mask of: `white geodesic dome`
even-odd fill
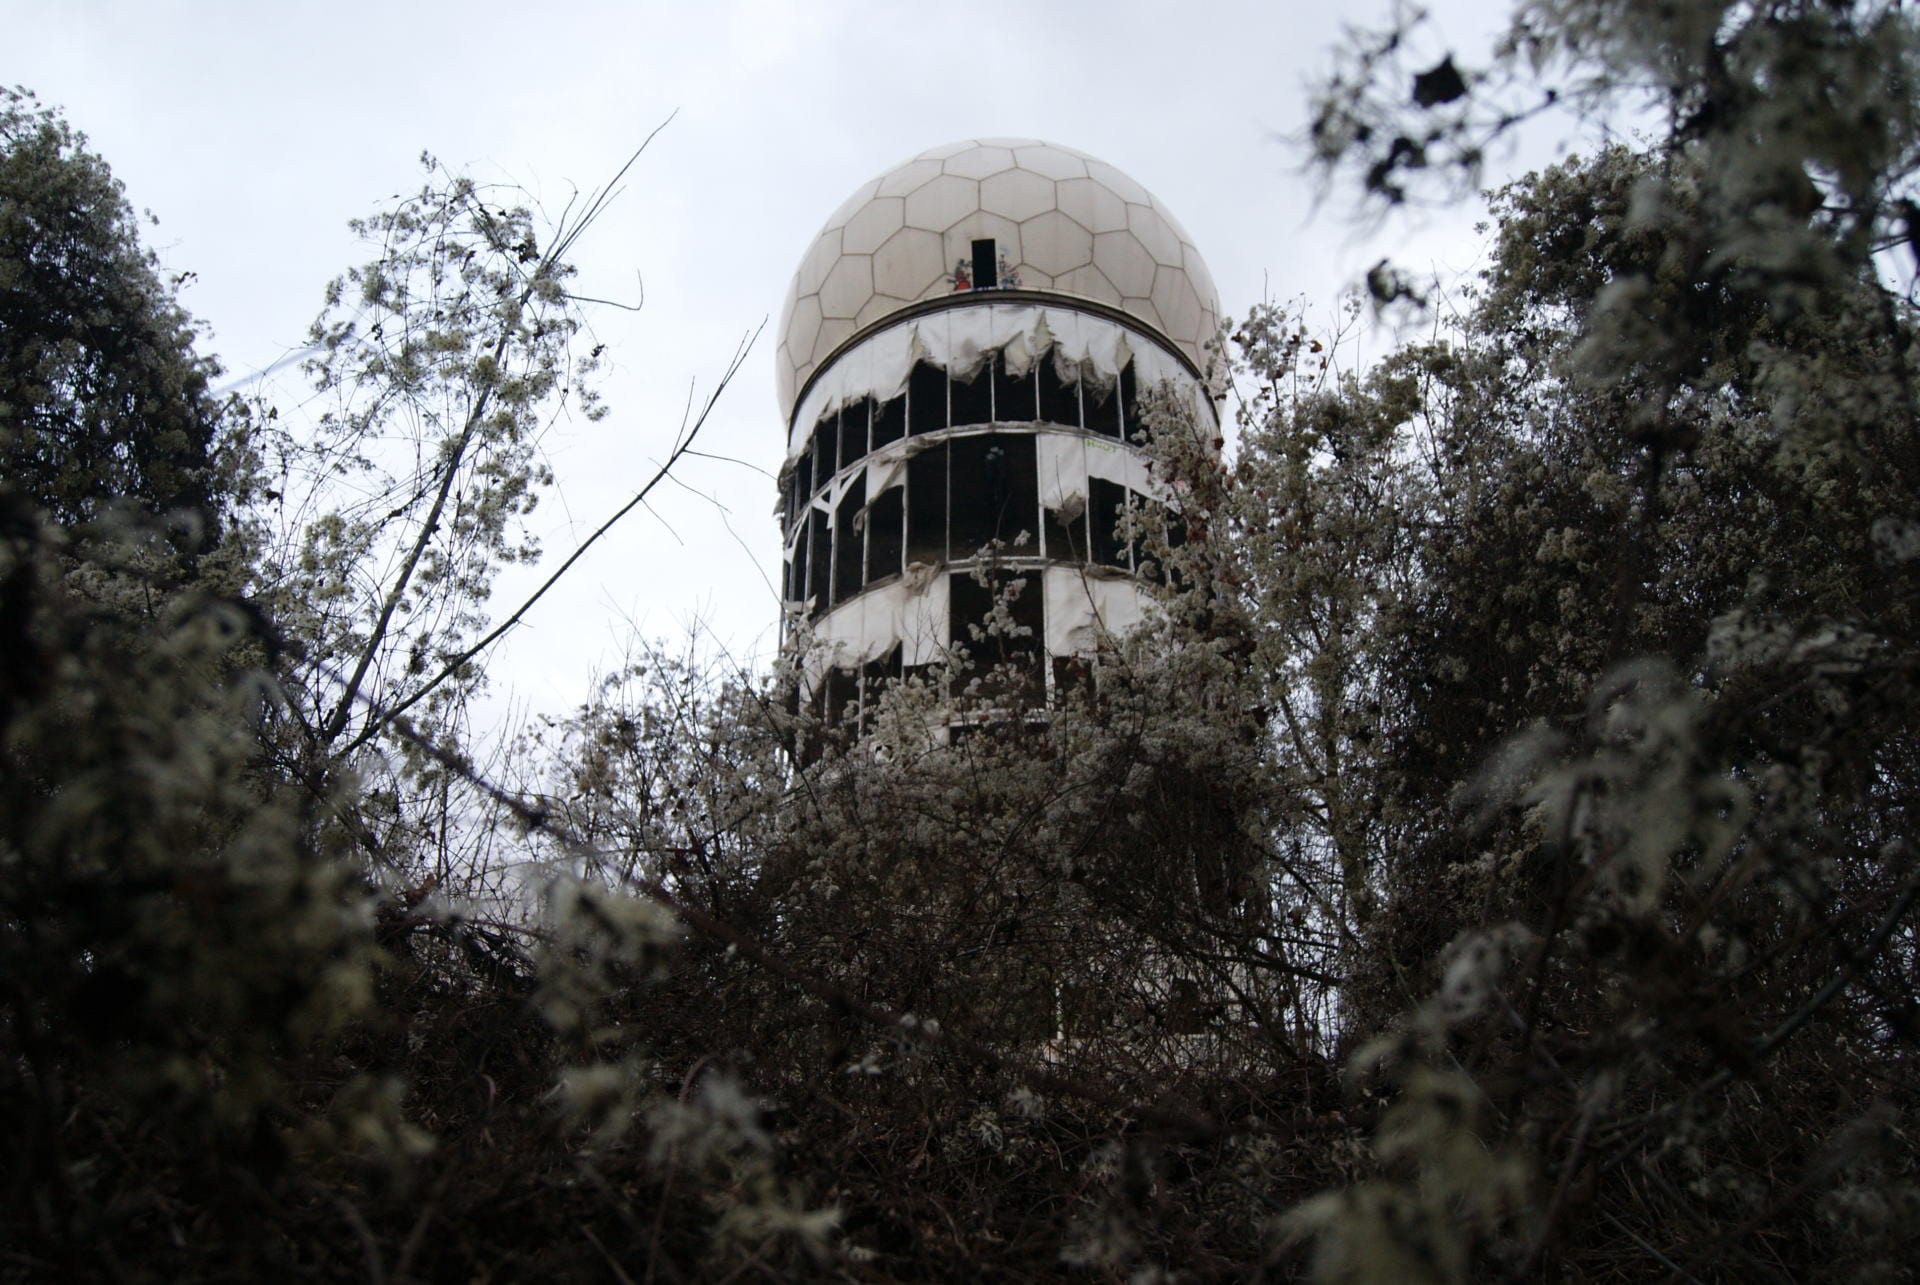
[[[827,220],[806,253],[789,289],[779,329],[776,374],[783,417],[791,418],[797,392],[834,349],[861,328],[915,302],[954,293],[954,271],[977,239],[993,238],[1018,288],[1057,292],[1115,306],[1152,327],[1201,368],[1219,323],[1219,301],[1210,274],[1191,239],[1162,203],[1121,171],[1082,152],[1033,139],[965,140],[929,149],[863,185]]]

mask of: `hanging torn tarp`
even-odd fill
[[[1062,383],[1086,383],[1099,396],[1108,396],[1129,363],[1141,388],[1168,383],[1188,391],[1198,413],[1214,416],[1211,398],[1181,359],[1131,335],[1127,327],[1112,319],[1031,303],[980,304],[905,319],[872,335],[831,362],[811,384],[791,421],[788,459],[805,450],[815,422],[864,396],[882,405],[904,394],[915,363],[925,360],[959,382],[972,382],[993,354],[1000,353],[1010,376],[1023,377],[1037,360],[1050,359]]]

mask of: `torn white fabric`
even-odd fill
[[[908,438],[887,445],[869,455],[865,460],[866,494],[869,503],[890,487],[901,484],[905,476],[905,464],[910,453]]]
[[[1111,439],[1084,437],[1085,467],[1088,475],[1119,484],[1141,494],[1165,500],[1165,490],[1153,476],[1141,452]]]
[[[816,690],[829,667],[852,669],[887,655],[897,643],[901,647],[903,664],[910,666],[931,664],[944,654],[949,640],[949,595],[945,575],[921,574],[873,588],[822,616],[814,625],[814,645],[805,658],[803,672],[808,691]]]
[[[1083,508],[1088,492],[1087,438],[1083,434],[1040,432],[1035,439],[1040,504],[1046,509],[1061,510],[1071,498],[1077,497]]]
[[[826,613],[814,625],[813,645],[802,666],[807,691],[816,691],[830,667],[850,670],[886,656],[898,644],[905,667],[933,664],[946,655],[950,640],[950,579],[954,573],[936,566],[917,564],[903,578],[871,589]],[[1148,587],[1127,574],[1109,568],[1052,565],[1041,570],[1046,652],[1053,657],[1092,653],[1108,638],[1119,636],[1141,623],[1156,605]]]
[[[830,525],[833,512],[832,508],[821,502],[825,497],[815,497],[814,502],[802,509],[788,533],[784,556],[790,562],[801,556],[800,547],[804,540],[808,524],[807,513],[809,509],[816,510],[822,515],[823,523]]]
[[[1145,586],[1130,576],[1103,568],[1052,565],[1045,570],[1043,580],[1046,646],[1049,655],[1060,656],[1090,653],[1096,649],[1104,636],[1120,636],[1142,621],[1153,602]]]
[[[1214,403],[1180,358],[1137,335],[1118,322],[1068,309],[1025,303],[984,303],[909,318],[875,333],[825,367],[809,388],[790,425],[788,460],[793,460],[808,443],[813,425],[823,416],[865,396],[884,403],[903,393],[915,362],[924,359],[964,382],[976,376],[990,352],[1004,352],[1010,373],[1023,376],[1041,355],[1049,352],[1062,381],[1090,383],[1095,390],[1110,390],[1130,360],[1141,389],[1168,382],[1188,393],[1199,416],[1215,417]]]

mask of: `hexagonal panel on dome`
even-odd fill
[[[1081,152],[1034,139],[970,139],[929,149],[860,186],[833,214],[809,246],[786,298],[775,361],[783,411],[790,416],[801,387],[849,336],[911,304],[951,294],[956,264],[971,264],[975,240],[992,239],[1006,270],[1021,289],[1054,290],[1124,309],[1157,331],[1198,364],[1202,363],[1220,311],[1213,283],[1190,238],[1165,207],[1123,172]]]
[[[978,180],[1014,167],[1014,157],[1011,149],[1003,146],[981,144],[946,158],[943,162],[943,171],[947,174]]]
[[[1116,306],[1122,303],[1122,294],[1096,266],[1089,264],[1073,270],[1057,278],[1055,284],[1057,289]]]
[[[1127,227],[1127,204],[1118,194],[1090,179],[1061,180],[1057,186],[1058,208],[1093,233],[1120,231]]]
[[[1093,237],[1089,231],[1058,210],[1049,210],[1021,224],[1022,262],[1055,277],[1091,262],[1093,255]]]
[[[882,293],[910,301],[929,296],[934,290],[946,288],[948,266],[944,254],[942,238],[938,233],[916,228],[904,228],[891,236],[874,254],[874,271]]]
[[[1150,291],[1157,266],[1151,253],[1130,231],[1101,233],[1093,238],[1094,263],[1123,294],[1129,296],[1146,296]]]
[[[852,215],[842,229],[842,248],[848,254],[870,254],[894,232],[904,225],[904,198],[876,198],[868,202]]]
[[[1085,160],[1065,149],[1046,146],[1026,146],[1013,149],[1015,161],[1021,168],[1055,180],[1085,178],[1087,173]]]
[[[981,182],[980,198],[983,207],[1018,223],[1055,208],[1055,184],[1053,180],[1027,170],[1015,168],[1003,170],[985,177]]]
[[[797,362],[802,362],[810,358],[822,318],[817,296],[808,295],[797,302],[786,326],[786,347]]]
[[[875,292],[870,257],[865,255],[844,255],[836,263],[821,286],[818,296],[823,317],[852,319]]]
[[[907,196],[904,209],[906,226],[941,232],[980,208],[978,180],[951,175],[941,175],[916,189]]]
[[[953,261],[969,257],[974,240],[991,238],[996,241],[1000,255],[1006,260],[1008,267],[1017,270],[1023,261],[1021,257],[1019,224],[1015,221],[986,209],[980,209],[969,214],[951,226],[945,234],[944,241],[948,260]]]
[[[899,167],[878,181],[876,192],[878,196],[905,196],[942,173],[940,161],[931,159],[918,159]]]
[[[1180,238],[1160,215],[1148,205],[1130,205],[1128,211],[1128,228],[1159,264],[1178,267],[1182,262],[1182,247]]]

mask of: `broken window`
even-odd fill
[[[1187,517],[1179,509],[1167,508],[1166,513],[1166,540],[1169,553],[1166,581],[1175,589],[1183,591],[1192,587],[1190,580],[1181,568],[1180,560],[1172,555],[1187,544],[1190,532]]]
[[[1063,703],[1078,693],[1090,690],[1092,682],[1090,662],[1086,657],[1072,655],[1051,657],[1053,681],[1051,697],[1055,703]]]
[[[810,445],[808,450],[803,452],[796,463],[794,475],[796,496],[795,519],[799,521],[802,517],[801,509],[813,493],[813,463]]]
[[[996,422],[1009,423],[1024,423],[1038,419],[1036,370],[1031,365],[1023,375],[1015,376],[1008,372],[1004,354],[996,354],[993,363],[994,410],[993,417]]]
[[[906,429],[906,395],[902,394],[878,405],[873,412],[871,434],[871,447],[875,450],[904,436]]]
[[[840,419],[840,438],[839,467],[845,468],[862,458],[868,453],[869,421],[873,402],[869,396],[843,407]]]
[[[1051,351],[1036,363],[1039,403],[1039,418],[1046,422],[1074,429],[1081,427],[1080,386],[1078,381],[1069,382],[1061,378],[1054,356]]]
[[[1087,532],[1087,505],[1085,496],[1076,494],[1065,497],[1060,508],[1048,508],[1043,515],[1044,554],[1051,559],[1074,561],[1087,561],[1090,547]]]
[[[888,688],[901,680],[903,673],[903,649],[897,644],[884,655],[866,662],[861,668],[861,702],[860,723],[862,731],[870,728],[880,702]]]
[[[843,493],[835,515],[835,549],[833,599],[835,603],[844,602],[861,590],[864,559],[860,514],[865,504],[866,485],[864,472],[854,476]]]
[[[817,458],[816,476],[823,480],[833,474],[838,468],[840,425],[839,411],[829,411],[818,420],[814,434]]]
[[[865,583],[872,584],[903,571],[905,490],[898,485],[885,490],[868,505],[865,521],[866,548],[865,563]]]
[[[807,529],[803,517],[800,522],[799,533],[787,563],[787,577],[785,581],[786,600],[796,603],[804,601],[806,595],[807,549]]]
[[[992,402],[993,382],[990,371],[997,358],[990,355],[970,381],[951,380],[949,390],[950,422],[953,427],[989,423],[994,419]]]
[[[947,408],[947,379],[944,371],[928,362],[918,361],[910,373],[907,400],[907,421],[909,435],[919,435],[948,427]]]
[[[1103,478],[1089,478],[1089,513],[1091,524],[1091,548],[1093,561],[1127,570],[1131,569],[1130,547],[1118,535],[1128,496],[1127,488]]]
[[[972,272],[971,279],[973,289],[991,289],[999,285],[998,276],[996,242],[992,239],[972,240],[971,251]]]
[[[960,438],[952,443],[950,493],[954,498],[950,520],[950,552],[955,559],[974,557],[982,545],[997,538],[1012,549],[1019,534],[1028,533],[1030,551],[1038,507],[1038,484],[1034,437],[1026,434],[998,434]]]
[[[824,684],[825,699],[823,713],[824,722],[828,726],[837,726],[851,715],[857,713],[859,676],[857,671],[836,667],[828,668]]]
[[[942,442],[917,452],[908,461],[906,508],[906,559],[909,564],[916,562],[935,564],[945,560],[947,548],[948,468],[948,443]]]
[[[1081,384],[1084,426],[1087,431],[1110,437],[1118,438],[1121,434],[1120,399],[1113,384],[1109,382],[1104,383],[1083,377]]]
[[[1001,570],[979,575],[950,575],[950,644],[966,648],[972,659],[972,676],[989,677],[989,693],[1026,699],[1038,695],[1042,681],[1040,663],[1044,633],[1043,597],[1038,574],[1016,574]],[[990,679],[990,672],[1001,665],[1014,667],[1013,687],[1006,686],[1009,674]],[[996,605],[1005,605],[1005,618],[999,625],[993,623]]]
[[[808,510],[808,542],[809,546],[807,594],[812,600],[812,614],[817,615],[827,607],[830,595],[831,547],[830,517],[824,510],[811,505]]]
[[[1123,433],[1126,439],[1132,441],[1144,441],[1144,426],[1141,422],[1135,363],[1129,361],[1121,370],[1119,379],[1120,405],[1123,421]]]

